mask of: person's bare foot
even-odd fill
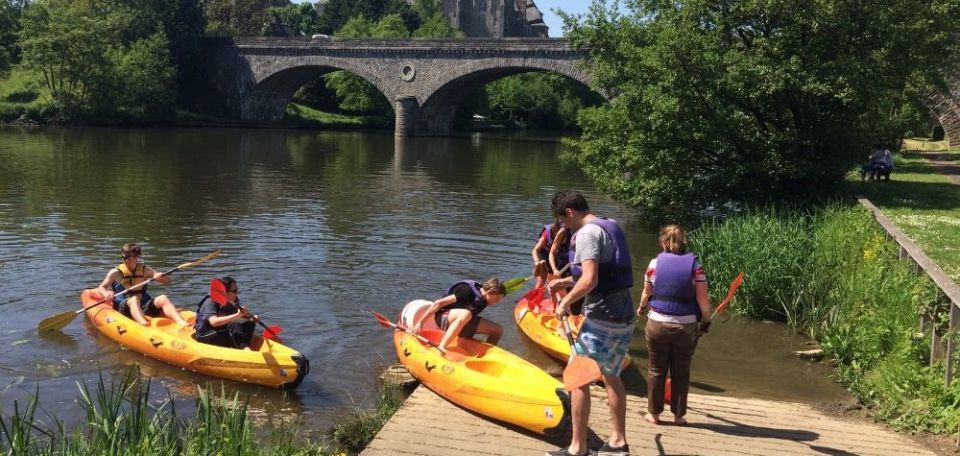
[[[648,413],[645,415],[645,419],[650,423],[655,425],[659,425],[660,421],[658,415]]]
[[[687,421],[682,417],[675,417],[674,420],[674,424],[680,426],[686,425],[687,423]]]

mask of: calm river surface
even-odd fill
[[[657,249],[654,231],[607,197],[597,193],[578,169],[560,161],[561,143],[552,137],[478,135],[452,138],[395,139],[391,134],[227,129],[116,130],[112,129],[0,129],[0,332],[0,403],[7,409],[38,391],[44,412],[69,421],[83,418],[76,403],[77,383],[95,381],[99,371],[116,379],[127,365],[137,365],[189,406],[198,384],[220,381],[176,369],[120,348],[79,317],[60,334],[38,337],[34,328],[43,317],[79,307],[79,290],[97,285],[108,269],[119,262],[119,245],[135,241],[144,246],[143,261],[161,271],[221,248],[223,256],[202,266],[176,273],[173,285],[151,287],[155,296],[165,292],[179,305],[194,309],[211,277],[229,274],[238,279],[243,302],[262,315],[266,323],[283,326],[285,341],[308,356],[312,370],[297,392],[289,394],[226,381],[225,390],[248,398],[255,417],[295,417],[311,428],[322,429],[354,406],[369,406],[380,368],[395,361],[390,335],[364,309],[374,309],[393,316],[409,299],[434,299],[457,278],[522,277],[530,274],[530,249],[540,226],[549,221],[549,199],[557,189],[582,189],[596,212],[625,222],[638,276]],[[844,391],[828,379],[829,369],[794,359],[790,351],[809,347],[784,326],[726,318],[702,342],[694,364],[694,392],[813,402],[843,397]],[[502,345],[544,367],[557,366],[521,336],[511,320],[512,298],[484,313],[507,329]],[[642,329],[631,350],[638,367],[646,369]],[[640,374],[626,373],[629,387],[636,392],[644,389]],[[731,278],[712,278],[712,285],[725,287]]]

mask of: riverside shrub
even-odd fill
[[[898,428],[936,432],[955,432],[960,421],[960,383],[944,386],[942,365],[929,366],[929,336],[917,332],[918,315],[923,312],[940,319],[948,307],[936,305],[937,295],[930,280],[914,273],[910,263],[898,259],[896,244],[886,239],[870,213],[862,207],[835,203],[804,211],[752,210],[721,223],[708,224],[697,229],[692,236],[692,245],[716,284],[731,278],[740,270],[746,271],[746,278],[731,310],[750,317],[782,321],[818,340],[822,347],[837,363],[837,374],[856,397],[879,417]],[[725,292],[724,287],[712,287],[715,296]]]

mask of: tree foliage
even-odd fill
[[[583,106],[597,106],[603,102],[602,97],[579,82],[556,73],[526,73],[508,77],[489,83],[483,90],[486,100],[480,113],[495,121],[505,121],[531,127],[568,130],[577,128],[577,114]]]
[[[20,51],[17,41],[17,35],[20,27],[19,25],[21,12],[25,4],[25,0],[0,0],[0,77],[6,75],[12,66],[18,62],[20,58]]]
[[[53,106],[65,120],[95,117],[99,122],[124,119],[139,120],[154,119],[168,115],[174,106],[176,90],[176,75],[166,34],[162,23],[147,24],[142,22],[143,12],[133,9],[130,4],[112,1],[39,0],[25,8],[21,19],[20,42],[22,49],[22,65],[41,74]]]
[[[205,0],[204,5],[204,11],[207,21],[207,34],[217,36],[229,35],[256,36],[260,34],[268,20],[268,8],[273,7],[284,7],[290,5],[289,0]]]
[[[393,15],[399,15],[408,31],[416,30],[420,26],[421,18],[405,0],[329,0],[324,4],[323,12],[320,16],[318,28],[321,34],[334,34],[341,30],[350,20],[362,16],[368,18],[374,22],[379,22],[384,16]]]
[[[611,104],[584,112],[579,119],[584,132],[571,155],[601,188],[632,205],[656,212],[671,212],[699,206],[736,201],[752,202],[814,196],[836,185],[874,142],[897,139],[919,95],[943,81],[956,60],[959,0],[880,0],[867,7],[854,0],[641,0],[626,2],[630,13],[622,15],[604,0],[595,0],[586,18],[566,17],[566,26],[573,43],[591,53],[590,70],[601,90],[616,96]]]
[[[292,32],[294,36],[309,36],[319,31],[319,14],[310,2],[298,4],[292,4],[284,6],[275,6],[267,9],[267,20],[263,27],[262,35],[269,36],[275,34],[279,30],[284,29],[288,29]]]

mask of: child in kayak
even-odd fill
[[[203,343],[231,348],[244,349],[248,347],[254,333],[256,316],[248,313],[239,307],[238,284],[232,277],[227,276],[220,279],[226,291],[226,302],[221,305],[214,301],[209,294],[202,299],[198,307],[195,325],[194,339]]]
[[[122,263],[111,269],[98,287],[99,293],[107,300],[113,300],[113,308],[144,326],[148,324],[145,316],[156,317],[163,315],[172,320],[180,326],[188,326],[187,322],[182,318],[172,301],[164,294],[153,299],[146,291],[147,285],[117,297],[113,295],[119,292],[137,285],[149,279],[168,286],[171,282],[170,276],[166,276],[139,262],[141,254],[141,247],[133,242],[121,246]]]
[[[446,349],[451,340],[457,337],[473,337],[478,334],[487,334],[486,342],[495,345],[503,334],[502,326],[487,319],[482,318],[478,315],[489,305],[497,305],[507,293],[505,287],[499,279],[491,278],[482,283],[471,280],[462,280],[449,287],[444,296],[434,301],[423,315],[419,317],[411,329],[415,333],[419,333],[425,320],[433,315],[437,325],[445,332],[439,344],[440,349]]]

